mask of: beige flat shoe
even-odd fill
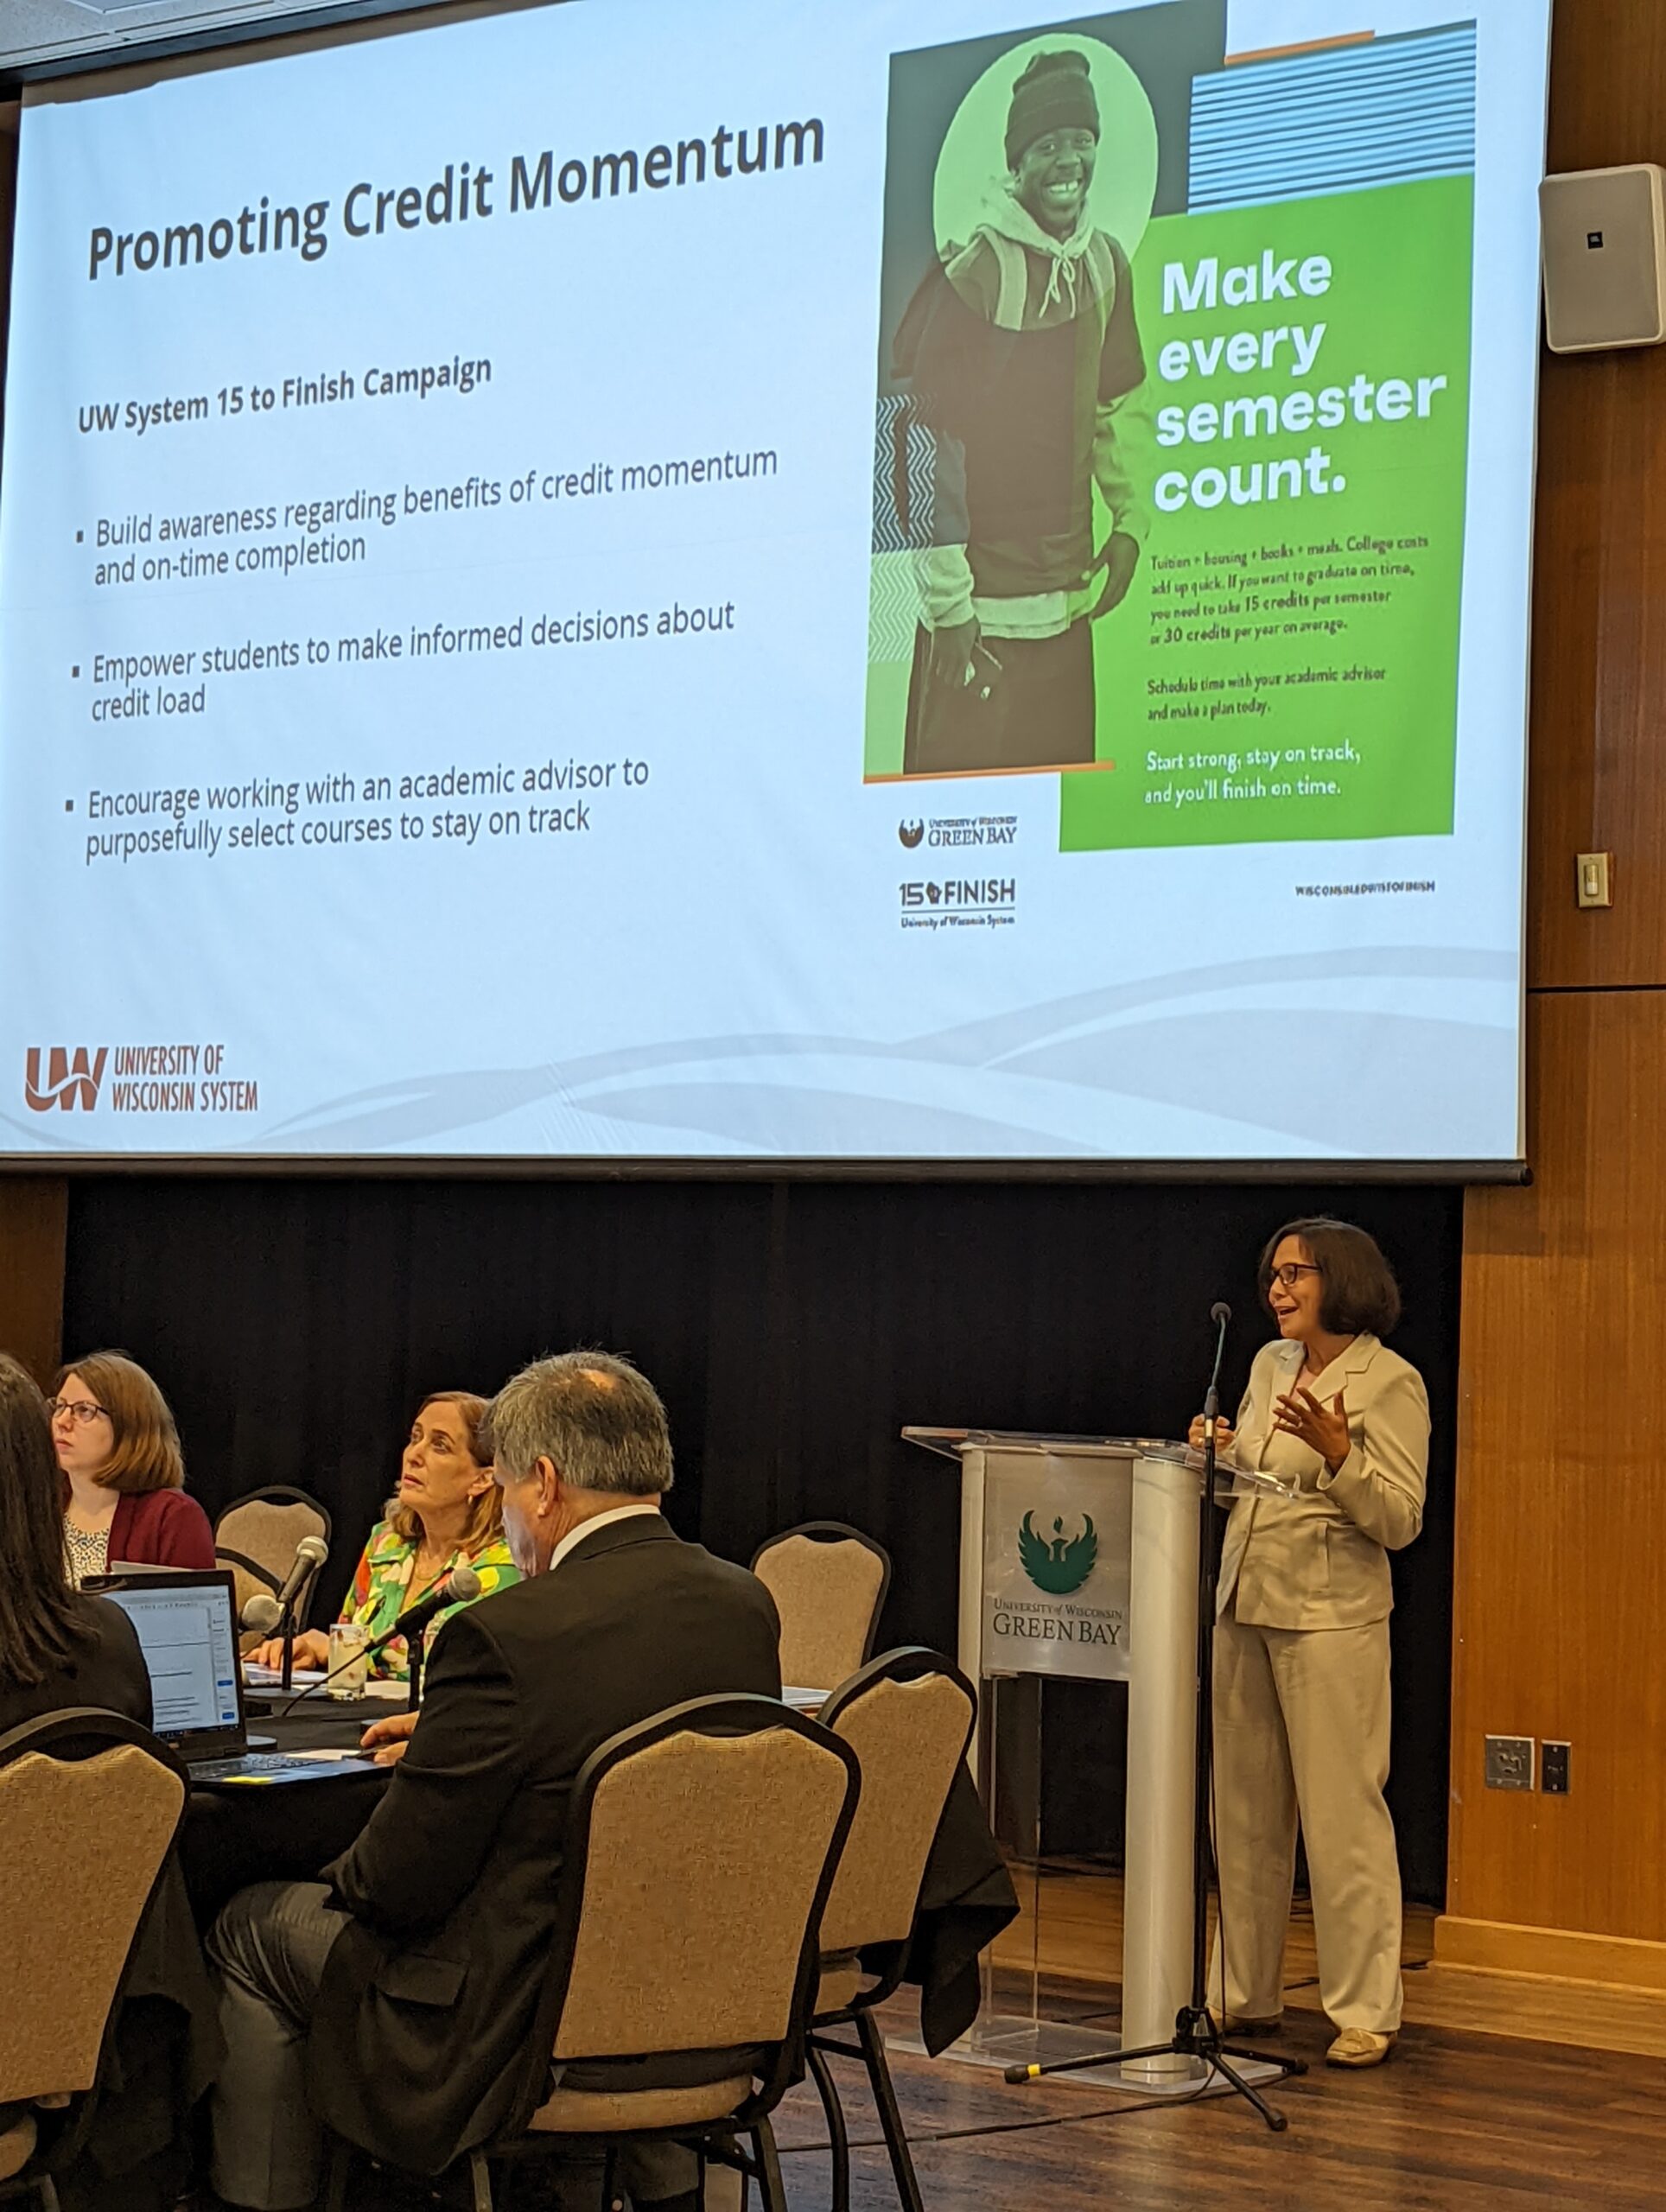
[[[1397,2038],[1395,2033],[1378,2033],[1352,2027],[1340,2031],[1326,2053],[1328,2066],[1358,2069],[1378,2066],[1387,2058]]]

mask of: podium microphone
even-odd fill
[[[1004,2069],[1003,2080],[1014,2086],[1060,2074],[1167,2056],[1183,2056],[1204,2072],[1190,2095],[1201,2095],[1217,2078],[1248,2101],[1275,2133],[1284,2133],[1288,2121],[1231,2063],[1248,2058],[1285,2078],[1306,2070],[1300,2060],[1274,2058],[1223,2042],[1223,2025],[1209,2012],[1207,1999],[1208,1870],[1213,1781],[1213,1646],[1218,1583],[1218,1530],[1214,1493],[1219,1380],[1231,1307],[1218,1300],[1209,1311],[1218,1334],[1205,1402],[1199,1498],[1197,1624],[1191,1853],[1192,1902],[1192,1954],[1190,1996],[1177,2013],[1173,2033],[1165,2041],[1132,2050],[1113,2048],[1060,2061],[1018,2064]]]
[[[1231,1319],[1231,1308],[1225,1301],[1217,1300],[1210,1308],[1210,1319],[1217,1325],[1218,1338],[1214,1361],[1205,1401],[1205,1454],[1212,1457],[1214,1426],[1218,1412],[1218,1386],[1228,1325]]]

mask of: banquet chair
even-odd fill
[[[835,1521],[808,1522],[767,1540],[753,1558],[752,1570],[773,1597],[781,1622],[780,1661],[784,1684],[827,1689],[854,1674],[869,1656],[891,1576],[891,1561],[883,1548],[855,1529]]]
[[[614,1736],[587,1759],[575,1783],[544,1995],[525,2069],[526,2088],[507,2127],[468,2158],[474,2212],[493,2212],[491,2163],[631,2139],[681,2144],[758,2182],[765,2212],[788,2212],[769,2116],[787,2086],[803,2074],[805,2026],[817,1969],[819,1920],[861,1789],[855,1752],[817,1725],[772,1700],[747,1694],[694,1699]],[[345,2212],[350,2146],[333,2140],[326,2212]],[[605,2192],[612,2202],[611,2150]]]
[[[22,1725],[0,1737],[0,1960],[3,1960],[6,2002],[0,2008],[0,2202],[34,2195],[51,2212],[59,2203],[54,2177],[74,2158],[91,2125],[105,2045],[137,1933],[178,1833],[188,1796],[184,1770],[158,1739],[125,1716],[96,1708],[73,1708]]]
[[[976,1696],[968,1679],[944,1656],[921,1647],[906,1647],[877,1657],[837,1688],[821,1709],[821,1723],[855,1752],[862,1775],[862,1796],[822,1920],[819,1986],[812,2012],[808,2063],[827,2113],[833,2166],[832,2212],[848,2212],[849,2195],[849,2139],[828,2054],[856,2058],[867,2069],[903,2212],[921,2212],[922,2200],[874,2009],[895,1992],[905,1967],[925,1869],[952,1783],[965,1755],[976,1719]],[[871,1980],[860,1954],[889,1946]],[[856,2043],[842,2042],[830,2030],[854,2028]]]
[[[331,1516],[322,1505],[303,1491],[280,1484],[250,1492],[224,1510],[215,1526],[216,1563],[233,1573],[238,1618],[250,1598],[259,1592],[276,1595],[293,1564],[298,1545],[308,1535],[317,1535],[328,1543],[332,1527]],[[295,1600],[294,1618],[298,1627],[306,1624],[321,1567],[313,1570]]]

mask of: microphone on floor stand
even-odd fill
[[[1200,2095],[1217,2076],[1252,2106],[1273,2133],[1284,2133],[1288,2123],[1232,2062],[1249,2059],[1284,2077],[1306,2072],[1303,2061],[1274,2057],[1223,2042],[1224,2021],[1216,2021],[1207,2005],[1207,1915],[1213,1771],[1213,1643],[1219,1556],[1214,1501],[1219,1380],[1230,1306],[1218,1300],[1209,1311],[1218,1333],[1205,1408],[1202,1480],[1199,1495],[1196,1685],[1196,1717],[1193,1737],[1192,1871],[1192,1979],[1188,2001],[1178,2011],[1173,2034],[1167,2041],[1132,2050],[1116,2048],[1056,2062],[1015,2065],[1003,2070],[1005,2082],[1016,2085],[1064,2073],[1173,2055],[1183,2056],[1205,2070],[1192,2094]]]

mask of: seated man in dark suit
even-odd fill
[[[281,2212],[308,2203],[319,2183],[319,2119],[389,2163],[435,2174],[540,2100],[548,2068],[531,2041],[551,1929],[570,1790],[584,1759],[613,1733],[685,1699],[713,1693],[779,1694],[777,1614],[769,1595],[749,1573],[677,1539],[658,1510],[673,1472],[664,1408],[649,1382],[626,1361],[585,1351],[537,1362],[503,1387],[486,1427],[511,1546],[525,1580],[455,1615],[435,1641],[422,1713],[384,1797],[356,1842],[315,1884],[258,1884],[230,1901],[211,1934],[229,2054],[214,2098],[214,2187],[229,2203]],[[692,2156],[660,2150],[620,2173],[639,2206],[696,2206]]]

